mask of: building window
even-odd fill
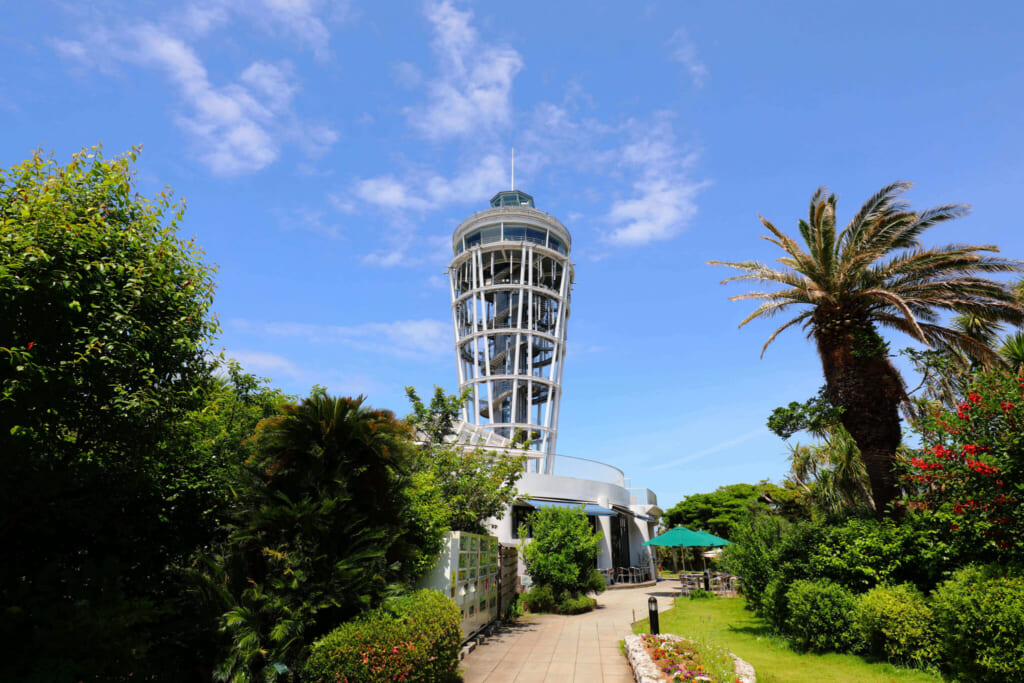
[[[512,510],[513,533],[518,539],[519,535],[519,530],[522,526],[526,528],[526,538],[533,538],[533,534],[532,527],[529,520],[530,516],[535,511],[533,507],[518,505],[514,505]]]

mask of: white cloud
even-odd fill
[[[212,83],[204,64],[192,47],[166,27],[140,23],[120,30],[121,39],[115,41],[106,29],[96,28],[85,41],[57,41],[53,44],[58,53],[85,66],[106,68],[109,63],[120,62],[160,69],[174,86],[185,108],[175,116],[176,122],[190,137],[199,160],[215,174],[229,176],[259,171],[279,158],[282,141],[294,141],[311,157],[320,154],[338,140],[337,134],[325,125],[300,121],[292,109],[292,101],[299,89],[290,65],[255,61],[240,74],[238,81],[219,86]]]
[[[457,10],[449,0],[428,4],[426,14],[434,29],[433,49],[440,63],[440,76],[427,82],[428,101],[425,106],[408,108],[406,112],[410,125],[428,139],[435,141],[480,134],[507,125],[512,117],[511,91],[513,79],[523,67],[523,61],[519,53],[511,47],[481,43],[475,29],[471,26],[472,12]]]
[[[684,66],[694,86],[702,87],[710,75],[705,64],[701,62],[697,55],[697,50],[695,44],[684,27],[680,27],[674,34],[668,43],[670,50],[671,58]]]
[[[230,14],[226,6],[222,4],[216,4],[207,2],[202,5],[192,4],[186,7],[178,20],[186,31],[191,35],[201,37],[228,23]]]
[[[294,38],[308,45],[318,59],[326,59],[330,53],[329,48],[330,34],[325,24],[316,15],[317,6],[321,4],[312,0],[263,0],[261,10],[265,20],[272,31],[276,28],[290,35]]]
[[[180,34],[193,38],[203,37],[229,24],[233,14],[243,16],[267,33],[273,35],[284,35],[308,48],[318,60],[324,60],[330,56],[330,32],[325,21],[318,16],[324,12],[337,21],[343,21],[347,15],[348,2],[331,2],[325,3],[321,0],[207,0],[201,3],[191,3],[182,11],[169,16],[166,22],[182,29]]]
[[[606,217],[607,221],[616,227],[605,237],[609,243],[620,246],[641,245],[673,238],[687,227],[697,213],[696,197],[709,183],[691,180],[689,171],[696,159],[696,155],[683,153],[676,143],[672,127],[663,117],[653,125],[633,123],[633,140],[618,149],[619,165],[631,176],[638,176],[632,183],[634,197],[614,201]]]
[[[391,174],[358,180],[353,185],[352,194],[362,201],[388,211],[412,210],[417,211],[437,210],[453,204],[478,202],[482,199],[488,198],[508,181],[508,171],[499,155],[487,154],[449,178],[425,169],[415,169],[401,180]]]
[[[450,352],[454,343],[450,324],[434,320],[409,320],[384,323],[367,323],[351,326],[325,325],[290,322],[257,322],[234,318],[227,322],[232,331],[278,337],[298,337],[308,342],[336,344],[392,356],[417,358],[438,357]]]
[[[412,239],[404,232],[400,231],[391,237],[386,248],[368,254],[362,259],[365,263],[387,268],[392,267],[410,267],[425,264],[437,264],[446,262],[451,257],[451,240],[450,235],[437,235]]]
[[[257,93],[263,96],[271,108],[279,111],[287,108],[299,88],[292,82],[294,78],[293,71],[289,65],[279,66],[260,61],[253,63],[242,72],[240,80]]]
[[[273,379],[285,377],[293,379],[302,379],[306,375],[293,362],[282,356],[273,353],[242,349],[225,354],[238,361],[244,370],[258,376],[267,376]]]

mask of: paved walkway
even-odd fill
[[[504,626],[463,659],[464,683],[633,683],[633,678],[625,657],[620,650],[619,641],[632,632],[630,624],[635,619],[647,618],[649,596],[657,596],[660,612],[672,607],[671,582],[663,581],[656,585],[607,591],[597,596],[598,606],[593,612],[571,616],[547,615],[527,615],[510,625]]]

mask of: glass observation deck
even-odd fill
[[[527,206],[535,209],[534,200],[532,196],[523,192],[516,190],[498,192],[490,201],[491,208],[510,206]]]

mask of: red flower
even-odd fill
[[[30,341],[27,346],[27,350],[31,350],[34,347],[35,343],[34,341]]]

